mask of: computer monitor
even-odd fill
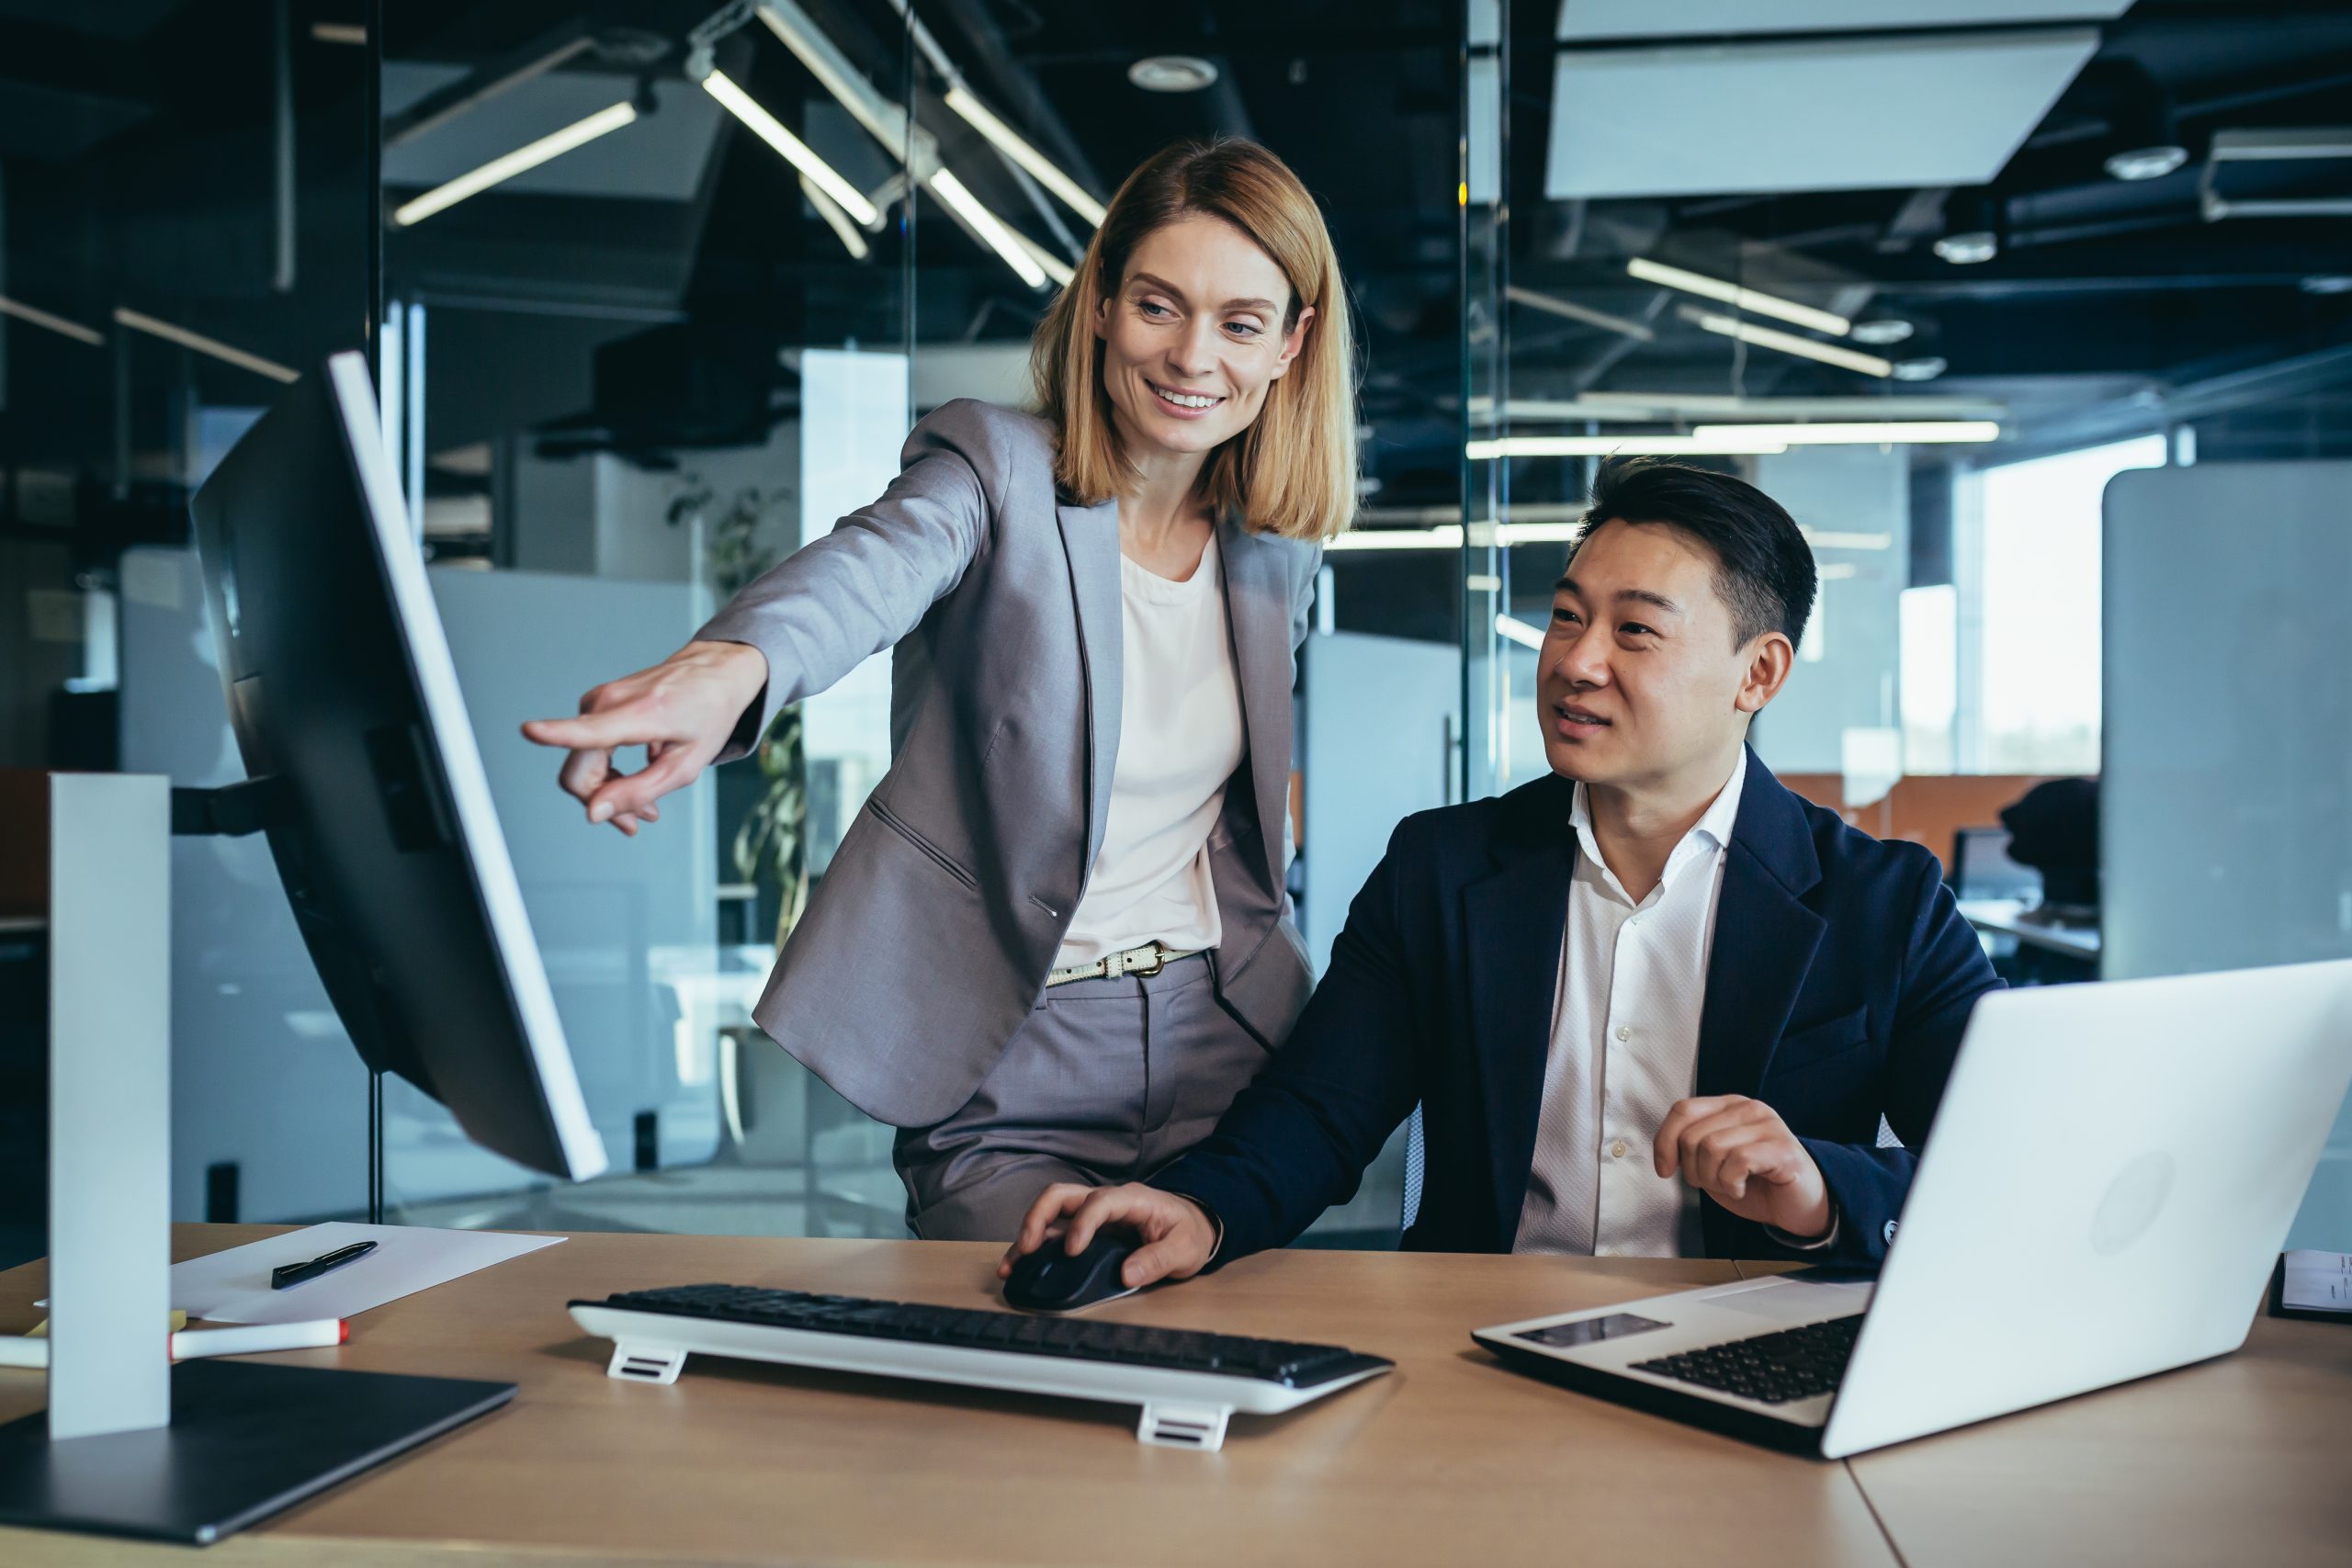
[[[1956,834],[1950,884],[1955,897],[1969,899],[2011,899],[2033,905],[2042,897],[2042,878],[2039,872],[2014,860],[2008,853],[2012,835],[2003,827],[1960,828]]]
[[[492,803],[447,642],[386,446],[365,360],[345,352],[298,383],[229,453],[193,500],[197,544],[232,728],[248,776],[270,782],[266,838],[304,941],[353,1043],[370,1068],[397,1074],[445,1104],[477,1144],[547,1174],[582,1181],[605,1168]]]

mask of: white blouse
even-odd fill
[[[1234,666],[1216,537],[1212,534],[1196,570],[1182,582],[1160,577],[1122,555],[1122,675],[1120,735],[1103,841],[1054,966],[1080,965],[1155,941],[1182,953],[1216,948],[1222,936],[1206,846],[1224,803],[1226,785],[1239,765],[1246,749],[1238,675]]]

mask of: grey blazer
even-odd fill
[[[755,723],[737,734],[756,738],[784,705],[827,688],[879,649],[892,647],[892,765],[849,829],[777,963],[754,1016],[768,1033],[865,1113],[899,1127],[935,1123],[966,1102],[1037,1002],[1102,840],[1120,731],[1122,611],[1116,502],[1079,506],[1057,491],[1050,426],[1038,418],[975,400],[955,400],[921,421],[903,447],[901,473],[882,496],[752,582],[696,636],[759,648],[770,672]],[[1248,748],[1209,846],[1223,935],[1211,964],[1223,1000],[1271,1050],[1286,1036],[1312,986],[1283,883],[1293,673],[1321,552],[1318,545],[1254,534],[1227,518],[1217,536]]]

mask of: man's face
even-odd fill
[[[1736,646],[1732,613],[1714,587],[1716,562],[1711,551],[1668,525],[1610,521],[1589,536],[1555,589],[1550,624],[1539,654],[1538,702],[1547,761],[1555,773],[1591,784],[1637,788],[1673,785],[1690,770],[1708,768],[1739,742],[1749,716],[1775,693],[1787,666],[1767,645],[1787,649],[1787,637],[1774,631]]]

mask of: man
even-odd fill
[[[1748,728],[1789,678],[1816,588],[1811,552],[1783,508],[1737,479],[1673,464],[1644,461],[1606,468],[1555,597],[1537,675],[1549,776],[1503,796],[1408,818],[1352,905],[1326,976],[1287,1043],[1195,1149],[1141,1185],[1049,1188],[1033,1206],[1005,1262],[1056,1237],[1076,1253],[1106,1224],[1140,1233],[1124,1283],[1179,1278],[1294,1238],[1329,1205],[1351,1196],[1366,1166],[1418,1101],[1424,1114],[1425,1177],[1408,1249],[1778,1258],[1869,1267],[1882,1259],[1973,1002],[1998,983],[1922,847],[1872,840],[1786,791],[1745,745]],[[1905,1146],[1876,1146],[1882,1113]]]

